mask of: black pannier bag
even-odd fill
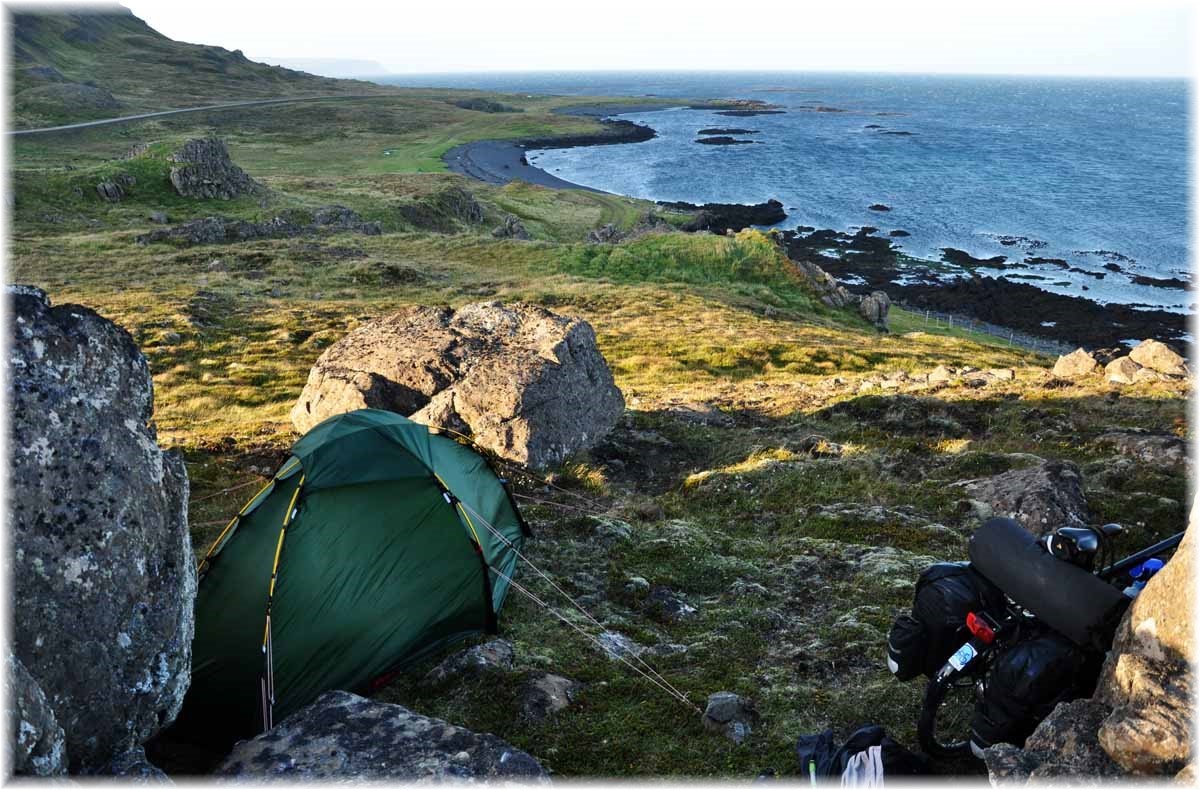
[[[1035,614],[1042,622],[1080,646],[1106,650],[1111,643],[1113,632],[1129,600],[1118,588],[1105,582],[1093,574],[1051,555],[1036,538],[1010,518],[991,518],[975,531],[968,544],[968,553],[974,568],[1002,590],[1018,604]]]
[[[968,613],[986,610],[997,611],[1003,607],[1004,597],[998,588],[974,570],[968,562],[934,564],[923,571],[917,582],[912,613],[899,616],[894,622],[888,635],[888,667],[901,680],[909,680],[921,674],[932,678],[954,651],[971,637],[964,622]]]
[[[983,696],[976,704],[971,723],[971,747],[978,754],[992,744],[1005,743],[1022,746],[1025,740],[1058,703],[1078,698],[1091,692],[1099,672],[1100,662],[1095,654],[1090,654],[1062,635],[1047,630],[1041,634],[1018,642],[998,655],[987,678]]]

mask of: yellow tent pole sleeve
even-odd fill
[[[265,651],[270,631],[270,620],[273,597],[276,584],[282,549],[287,529],[290,523],[298,497],[306,477],[302,475],[293,493],[284,516],[274,555],[267,600],[267,616],[263,640],[263,647]]]
[[[462,515],[473,536],[476,543],[482,548],[482,544],[474,526],[468,514],[456,497],[454,500],[459,511]],[[444,490],[452,496],[454,495],[439,474],[434,472],[434,475]]]

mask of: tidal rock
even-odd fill
[[[126,331],[87,308],[75,305],[51,306],[45,292],[23,285],[8,288],[11,302],[9,368],[10,443],[9,514],[13,569],[13,652],[38,682],[65,733],[72,770],[98,769],[115,755],[143,742],[175,719],[190,680],[195,565],[187,525],[188,481],[182,457],[159,449],[152,424],[153,392],[147,362]]]
[[[8,712],[10,743],[10,771],[17,776],[56,776],[66,774],[68,765],[64,731],[58,724],[54,713],[42,689],[20,661],[10,653],[9,660]]]
[[[1055,377],[1072,379],[1081,377],[1091,373],[1097,368],[1097,362],[1093,356],[1083,349],[1079,348],[1069,354],[1061,356],[1057,359],[1052,372]]]
[[[754,225],[762,226],[773,225],[783,221],[787,216],[782,203],[773,198],[763,203],[747,205],[737,204],[708,203],[699,205],[683,202],[665,202],[660,205],[676,210],[697,212],[695,217],[681,228],[687,232],[708,231],[719,234],[725,234],[728,230],[739,231]]]
[[[960,482],[955,485],[963,488],[970,498],[986,504],[991,510],[989,516],[1006,516],[1016,519],[1025,529],[1038,536],[1046,534],[1061,526],[1082,526],[1088,522],[1089,512],[1084,495],[1080,470],[1074,463],[1066,461],[1048,461],[1037,466],[1014,470],[990,477]]]
[[[224,141],[214,138],[189,140],[169,158],[172,163],[169,173],[169,179],[176,192],[181,196],[190,198],[227,200],[261,191],[263,187],[232,162]]]
[[[1185,359],[1163,343],[1152,339],[1148,339],[1143,341],[1130,352],[1130,359],[1142,366],[1172,377],[1184,377],[1188,375]]]
[[[560,463],[573,453],[595,445],[609,432],[624,411],[624,402],[587,322],[558,315],[539,306],[521,303],[483,302],[459,308],[412,307],[362,326],[326,350],[315,364],[290,418],[301,433],[332,415],[360,408],[379,408],[402,413],[419,422],[471,433],[474,441],[502,457],[527,466],[544,469]]]
[[[753,725],[759,718],[752,701],[731,692],[719,692],[709,695],[702,720],[703,726],[710,731],[721,733],[734,742],[740,744],[751,734]]]
[[[887,331],[888,313],[891,304],[890,299],[884,291],[875,291],[863,298],[859,305],[859,311],[862,316],[878,328]]]
[[[473,781],[547,781],[546,772],[534,758],[491,734],[479,734],[444,721],[422,716],[398,705],[371,701],[344,691],[329,691],[267,732],[239,743],[215,771],[215,775],[255,781],[394,781],[430,783]]]
[[[1103,370],[1107,382],[1121,384],[1134,384],[1135,376],[1142,366],[1135,362],[1128,356],[1121,356],[1108,363]]]
[[[571,704],[582,685],[568,678],[554,674],[544,673],[531,678],[523,685],[519,693],[520,716],[530,722],[540,722],[567,708]]]
[[[531,238],[527,229],[518,217],[511,215],[507,215],[503,223],[492,231],[492,236],[498,238],[507,238],[521,240],[528,240]]]
[[[485,643],[473,646],[449,656],[430,671],[421,681],[422,685],[435,685],[460,676],[510,671],[513,667],[514,651],[512,643],[503,639],[496,639]]]

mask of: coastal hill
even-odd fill
[[[333,79],[251,61],[239,51],[175,41],[160,34],[127,9],[117,5],[64,13],[47,9],[9,10],[13,36],[12,61],[13,120],[17,129],[234,100],[312,95],[389,93],[396,90],[359,80]]]
[[[127,663],[172,644],[161,710],[138,709],[136,732],[111,718],[141,675],[82,658],[47,671],[29,620],[14,628],[31,687],[83,744],[100,724],[171,773],[200,769],[160,731],[177,709],[189,624],[185,605],[147,625],[136,604],[189,599],[186,579],[165,591],[158,579],[112,568],[192,567],[250,497],[270,480],[299,436],[291,417],[319,360],[352,333],[402,311],[504,312],[478,303],[525,304],[588,326],[626,406],[610,431],[550,470],[504,469],[533,534],[522,550],[612,633],[610,642],[638,652],[696,705],[722,690],[752,700],[758,715],[739,743],[706,728],[698,712],[654,686],[523,596],[510,594],[499,617],[502,642],[434,656],[369,691],[370,702],[335,695],[299,725],[383,716],[396,728],[408,722],[451,761],[465,748],[428,716],[499,739],[557,776],[797,776],[796,738],[831,728],[839,741],[867,722],[914,748],[921,684],[898,682],[884,665],[891,619],[910,607],[917,575],[933,561],[965,559],[967,539],[988,513],[1016,513],[1033,523],[1126,523],[1122,554],[1182,529],[1186,514],[1189,380],[1175,367],[1118,363],[1128,381],[1115,382],[1085,353],[1065,363],[1009,340],[890,305],[880,294],[853,299],[785,236],[728,221],[738,213],[523,182],[491,183],[447,171],[446,153],[474,140],[578,139],[607,130],[586,108],[647,100],[381,88],[378,97],[200,113],[13,139],[10,282],[34,286],[11,297],[23,313],[22,358],[40,376],[12,374],[31,416],[14,429],[26,514],[46,507],[38,461],[49,458],[72,498],[102,493],[79,533],[88,562],[26,552],[16,574],[25,582],[54,577],[32,618],[83,577],[99,607],[126,594],[105,616],[142,622],[131,637],[61,627],[55,635]],[[92,79],[129,110],[279,93],[284,82],[361,88],[249,63],[223,50],[166,42],[129,16],[101,15],[108,34],[140,46],[146,90],[133,86],[133,63],[119,46],[92,41],[76,14],[43,14],[19,24],[20,67],[31,73],[48,64],[74,85]],[[166,527],[135,541],[102,541],[112,501],[137,503]],[[107,691],[94,711],[55,696],[83,670]],[[142,756],[111,763],[95,748],[67,756],[107,773],[157,772]],[[115,446],[99,435],[136,445],[141,472],[116,476],[98,459]],[[112,407],[105,421],[72,420],[40,406],[42,394],[76,409]],[[357,743],[378,765],[401,757],[371,731]],[[556,591],[523,567],[517,580],[547,598]],[[982,762],[939,764],[941,773],[985,773]],[[54,377],[92,379],[88,398]],[[13,87],[20,95],[36,88],[27,73]],[[72,506],[55,500],[55,520]]]

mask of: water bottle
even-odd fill
[[[1124,594],[1131,599],[1135,598],[1145,586],[1149,579],[1164,566],[1164,562],[1157,558],[1151,558],[1133,568],[1130,572],[1132,583],[1123,590]]]

